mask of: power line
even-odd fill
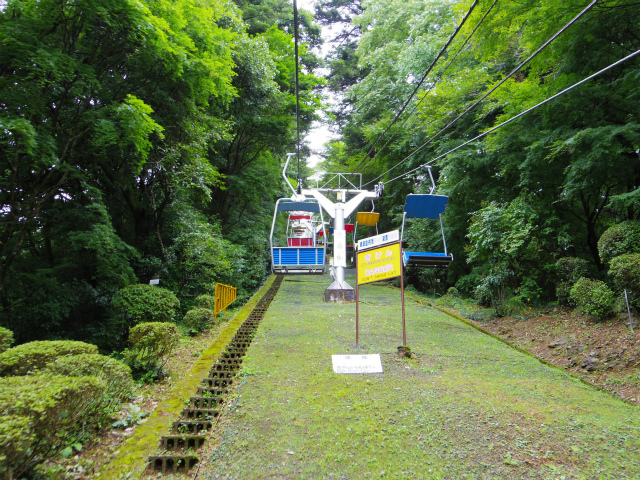
[[[298,40],[298,16],[297,1],[293,0],[294,24],[294,37],[295,69],[295,82],[296,104],[296,130],[297,134],[296,149],[298,168],[298,176],[297,180],[298,186],[298,194],[301,190],[300,155],[300,127],[299,123],[300,118],[299,95],[299,63]]]
[[[355,173],[356,171],[372,153],[376,146],[391,127],[395,124],[417,92],[435,65],[455,38],[464,24],[475,8],[479,0],[475,0],[467,13],[452,35],[433,61],[412,93],[394,119],[387,127],[384,131],[378,138],[374,144],[369,150],[361,161],[351,173]]]
[[[473,142],[506,125],[528,113],[583,84],[584,83],[615,67],[624,62],[640,54],[640,50],[638,50],[633,53],[571,86],[554,95],[532,107],[524,111],[508,120],[482,133],[470,140],[427,162],[415,168],[384,183],[385,185],[391,182],[402,178],[416,171],[429,165],[442,158]]]
[[[444,74],[464,48],[473,36],[477,30],[497,3],[499,0],[495,0],[494,2],[473,30],[446,66],[438,75],[433,83],[416,104],[413,109],[400,125],[397,126],[392,135],[380,149],[379,152],[383,150],[393,139],[397,133],[404,125],[417,109],[422,102],[441,79]]]
[[[560,35],[576,22],[576,21],[596,4],[600,0],[594,0],[587,6],[581,12],[557,32],[525,60],[521,63],[509,74],[478,100],[475,102],[462,113],[424,143],[398,163],[382,174],[363,186],[368,185],[383,177],[403,163],[438,137],[461,118],[474,108],[490,95],[510,78],[514,75],[528,63]]]

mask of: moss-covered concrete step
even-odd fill
[[[177,451],[182,452],[186,450],[197,450],[204,444],[208,437],[204,435],[165,435],[161,437],[161,448],[167,452],[175,452]]]
[[[202,408],[188,408],[182,411],[181,417],[184,419],[189,419],[201,420],[203,419],[208,420],[216,418],[220,415],[220,411],[216,409]]]
[[[165,474],[168,473],[186,473],[198,463],[199,459],[197,456],[193,455],[157,455],[149,457],[150,467],[151,471]]]
[[[233,342],[233,346],[228,346],[227,351],[222,353],[221,358],[236,358],[241,357],[245,355],[246,351],[250,344],[249,342]]]
[[[225,400],[225,396],[191,396],[190,399],[190,406],[194,408],[210,408],[224,404]]]
[[[213,366],[209,374],[212,375],[215,373],[226,372],[235,372],[241,369],[241,363],[218,363]]]
[[[226,396],[229,392],[227,388],[219,387],[212,387],[202,386],[197,388],[197,396],[207,397],[208,396],[215,397],[222,396]]]
[[[220,357],[220,359],[240,359],[245,356],[247,352],[247,348],[249,348],[249,342],[243,342],[235,345],[244,345],[242,346],[230,347],[227,352],[224,352]]]
[[[211,384],[211,381],[220,380],[230,380],[232,384],[236,376],[236,372],[234,371],[223,370],[217,371],[219,370],[210,371],[209,376],[203,380],[202,384]]]
[[[213,420],[179,420],[174,422],[173,423],[173,429],[175,432],[187,434],[196,434],[205,431],[210,430],[213,426]]]
[[[207,378],[202,381],[202,385],[207,388],[226,388],[230,386],[234,383],[234,378],[224,378],[224,376],[220,376],[223,378]],[[224,373],[225,372],[219,372]]]
[[[236,335],[235,339],[241,341],[251,342],[255,334],[255,330],[254,329],[250,330],[246,329],[240,332]]]
[[[220,358],[214,366],[214,370],[215,368],[216,370],[218,365],[238,365],[238,366],[242,365],[243,361],[242,356],[235,356],[232,358]]]

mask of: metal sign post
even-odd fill
[[[404,276],[403,272],[404,268],[402,260],[400,262],[400,268],[401,276],[400,274],[401,286],[401,293],[402,315],[403,341],[403,347],[406,347],[407,343],[406,338],[406,331],[405,312],[405,308],[404,285]]]
[[[359,283],[356,279],[355,295],[356,309],[356,348],[359,344]],[[355,257],[355,264],[356,272],[358,272],[358,256],[356,252]]]
[[[359,343],[359,285],[399,277],[401,281],[401,293],[402,311],[403,347],[406,347],[406,333],[403,266],[401,257],[402,250],[396,231],[370,238],[358,242],[359,247],[356,256],[356,334],[356,347]],[[394,240],[394,243],[384,243],[383,239]],[[372,245],[368,248],[361,250],[361,245]],[[369,241],[375,238],[377,241]]]

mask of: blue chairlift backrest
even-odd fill
[[[428,194],[408,194],[404,208],[405,213],[406,211],[406,218],[415,218],[438,219],[439,215],[443,213],[448,201],[448,196]]]
[[[320,213],[320,205],[315,201],[311,202],[293,201],[281,200],[277,206],[277,211],[281,212],[286,211],[303,211],[316,213]]]

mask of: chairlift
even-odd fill
[[[358,212],[356,215],[356,220],[355,227],[353,235],[353,244],[355,245],[357,242],[357,231],[358,225],[367,226],[376,226],[376,234],[378,234],[378,222],[380,217],[380,213],[374,212],[375,206],[372,200],[372,208],[371,212]]]
[[[313,214],[320,214],[320,224],[324,226],[324,220],[322,210],[317,200],[303,199],[279,199],[276,203],[270,237],[270,242],[272,262],[272,273],[277,274],[325,274],[326,245],[317,245],[314,222],[311,218]],[[287,238],[287,246],[274,246],[274,234],[277,217],[279,212],[290,212],[288,222],[286,234]],[[308,225],[301,224],[308,221]],[[304,236],[305,231],[310,234]]]
[[[404,208],[401,237],[401,242],[403,239],[406,218],[439,219],[440,223],[444,248],[444,252],[419,252],[403,250],[403,263],[405,267],[410,266],[436,268],[448,268],[453,259],[453,255],[447,252],[447,248],[442,219],[441,215],[445,210],[448,200],[448,196],[434,194],[435,188],[435,183],[429,167],[429,175],[431,179],[432,186],[429,194],[408,194]]]

